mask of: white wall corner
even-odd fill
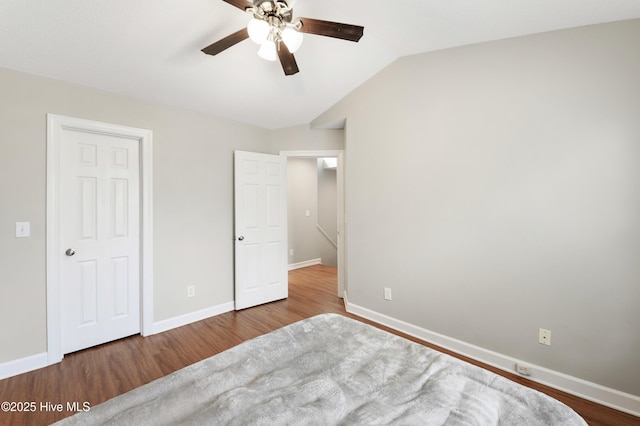
[[[186,314],[160,321],[154,323],[148,335],[156,334],[186,325],[212,317],[234,310],[234,302],[232,301],[212,307]]]
[[[345,304],[347,312],[375,322],[414,337],[497,368],[507,372],[515,374],[514,367],[516,363],[524,363],[531,367],[533,374],[526,378],[530,380],[620,411],[640,417],[640,396],[633,395],[610,388],[575,377],[526,362],[431,331],[360,306],[348,302],[345,292]]]

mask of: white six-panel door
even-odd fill
[[[239,151],[235,151],[235,306],[237,310],[285,298],[288,296],[286,186],[286,158],[281,156]]]
[[[60,135],[60,208],[59,237],[62,352],[68,353],[131,335],[140,332],[140,258],[139,141],[117,136],[65,129]]]

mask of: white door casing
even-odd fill
[[[151,131],[48,114],[47,147],[47,302],[48,363],[61,361],[63,354],[136,333],[149,334],[153,323],[152,292]],[[70,248],[76,252],[70,256],[64,252]]]
[[[273,155],[239,151],[235,151],[234,161],[235,253],[235,309],[239,310],[288,297],[287,238],[286,183],[286,159],[278,155]]]

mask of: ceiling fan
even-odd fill
[[[222,0],[254,16],[246,27],[204,48],[202,52],[211,55],[215,55],[248,38],[261,45],[258,55],[264,59],[274,61],[278,58],[283,68],[285,75],[292,75],[300,71],[293,54],[298,48],[302,42],[302,33],[321,35],[355,42],[359,41],[363,34],[364,27],[353,25],[308,18],[298,18],[293,22],[292,8],[283,0],[224,0]]]

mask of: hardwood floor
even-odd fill
[[[0,412],[0,425],[46,425],[73,414],[66,405],[76,402],[81,410],[85,402],[92,406],[234,346],[246,340],[314,315],[331,312],[362,320],[345,312],[343,301],[336,296],[336,274],[334,268],[319,265],[290,272],[290,290],[288,299],[237,312],[230,312],[192,324],[149,337],[134,336],[67,355],[61,363],[0,381],[0,402],[35,402],[35,412]],[[640,418],[623,413],[529,381],[519,376],[501,371],[458,356],[513,380],[546,393],[572,407],[592,426],[611,425],[623,426],[640,425]],[[433,346],[380,326],[379,327],[431,347]],[[60,403],[62,411],[51,411]]]

